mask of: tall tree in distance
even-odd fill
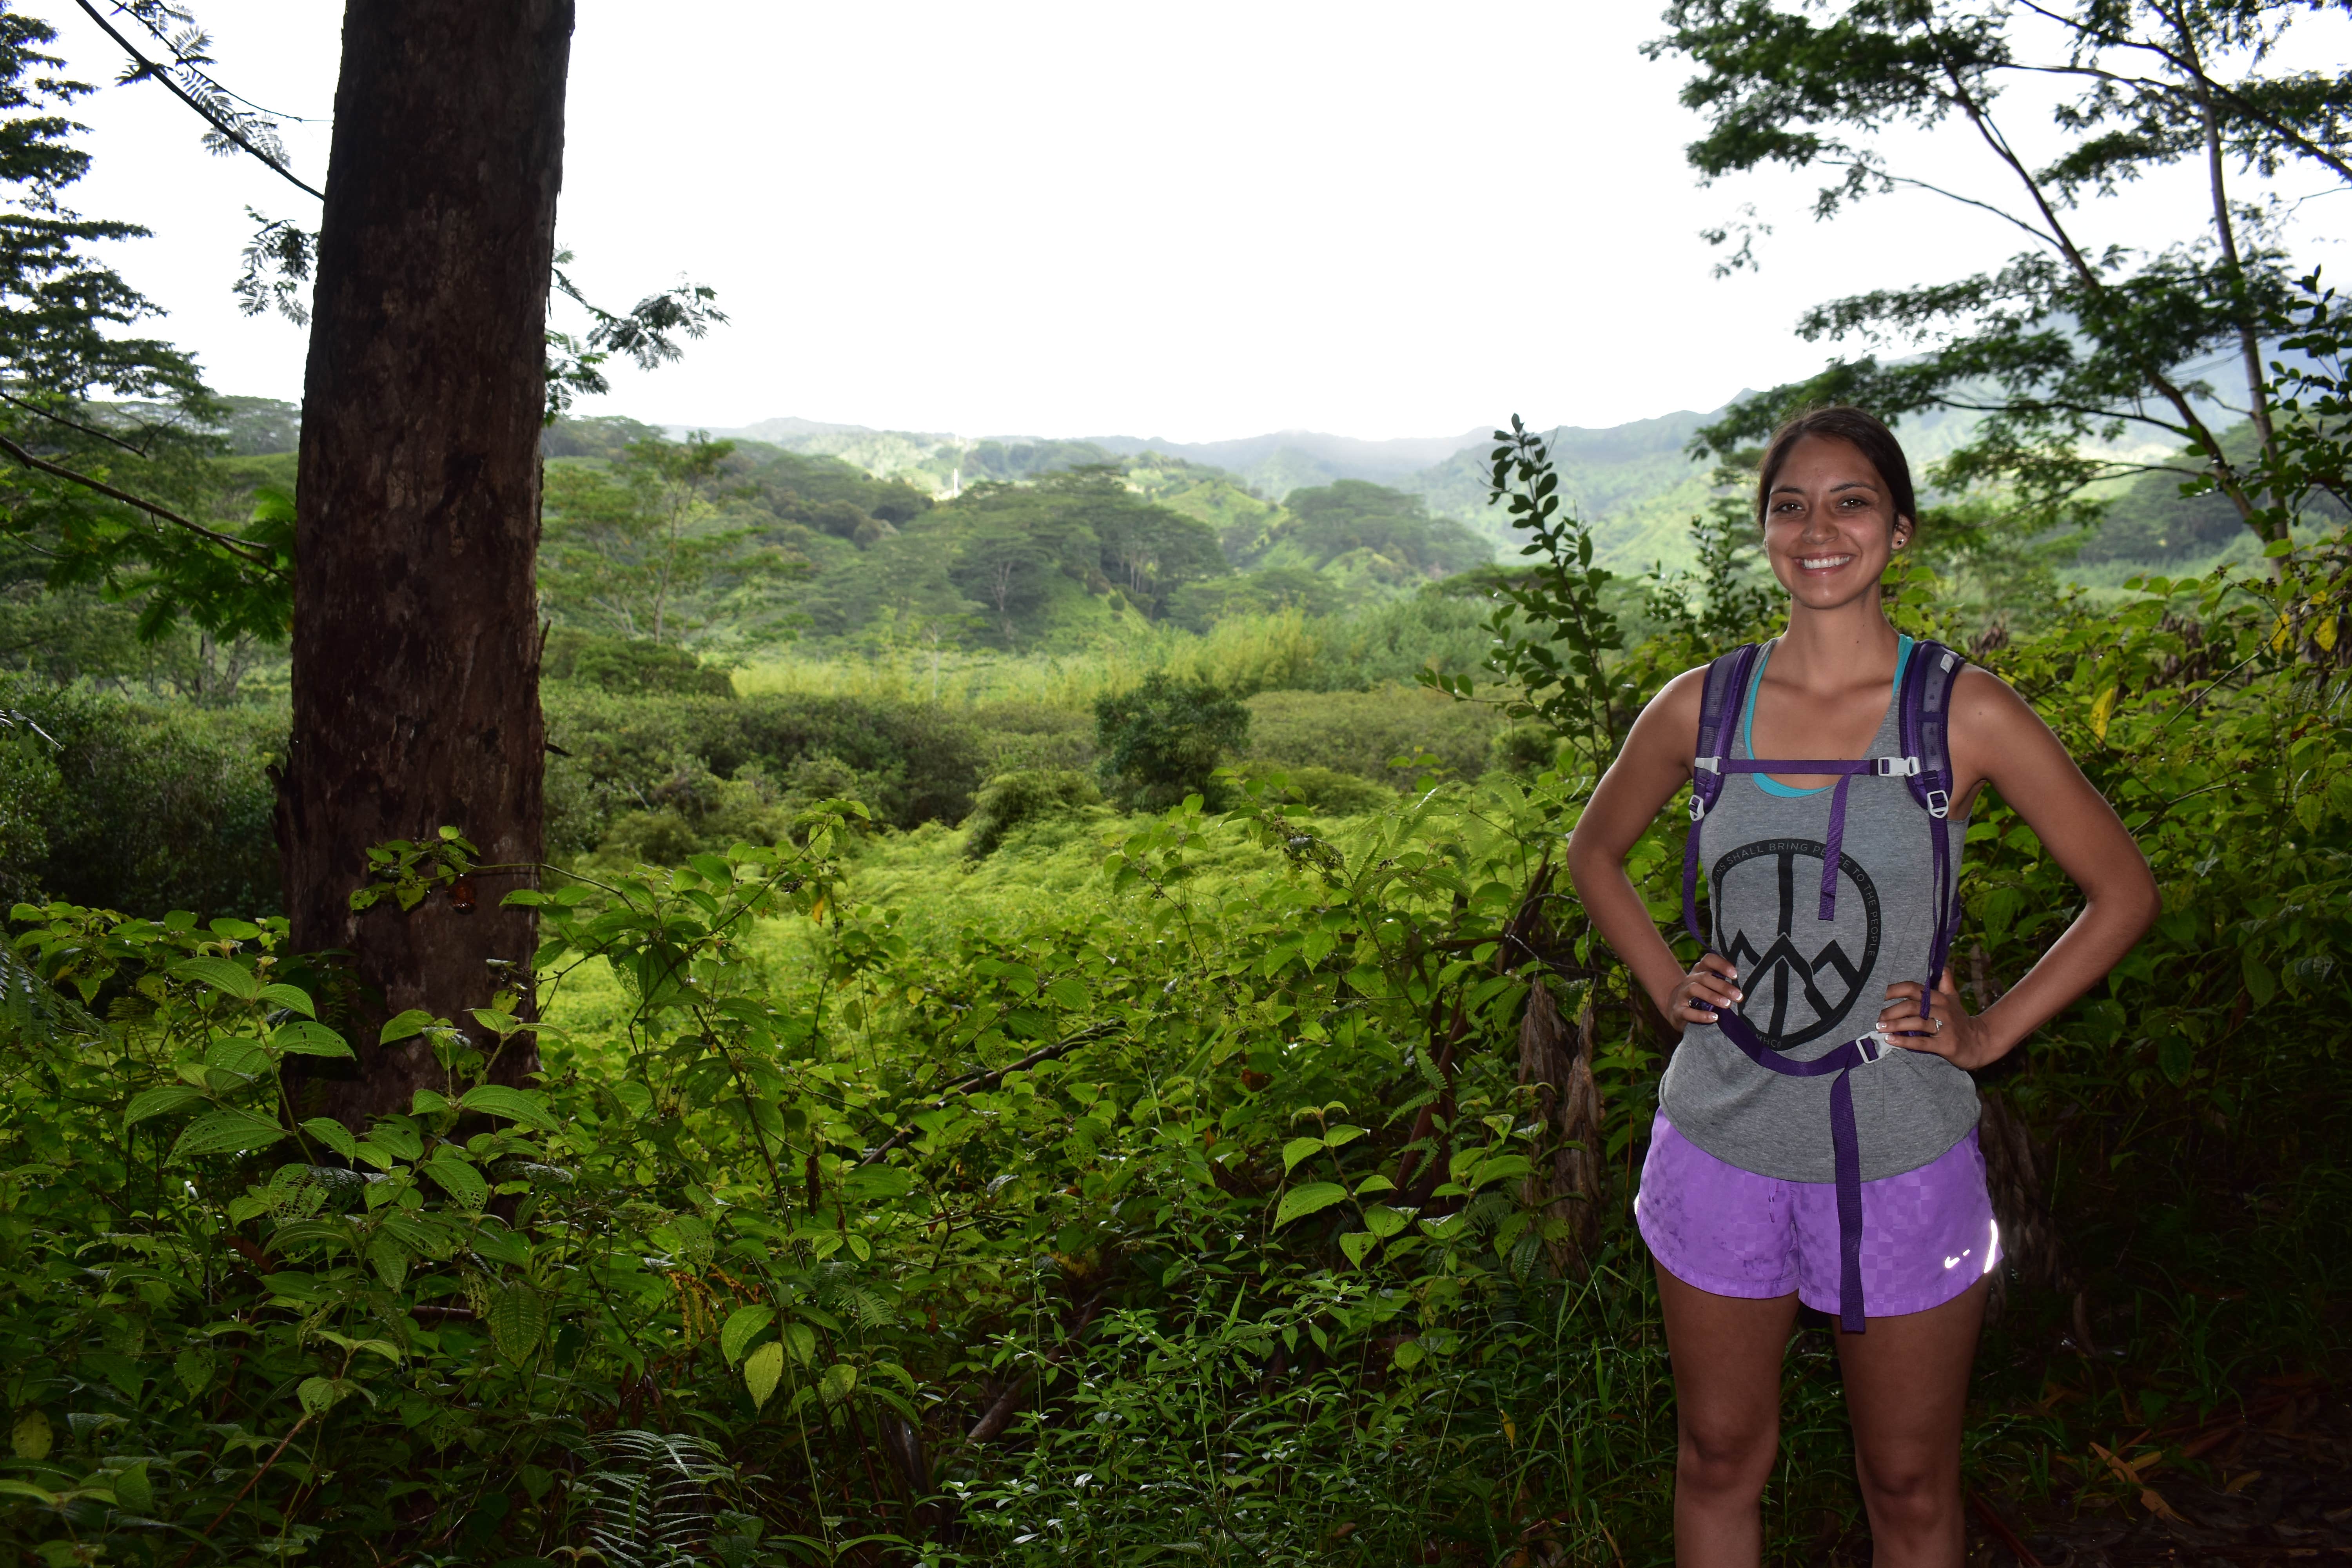
[[[488,1003],[505,976],[526,975],[537,932],[530,911],[499,903],[541,858],[543,742],[533,564],[539,532],[540,437],[547,403],[546,316],[561,165],[572,0],[350,0],[316,271],[299,466],[291,739],[278,805],[287,904],[296,950],[350,952],[359,982],[387,1015],[415,1007],[447,1017]],[[388,899],[355,914],[349,895],[364,880],[367,847],[390,839],[431,840],[444,824],[459,827],[489,864],[469,900],[438,892],[408,911]],[[365,1026],[353,1029],[359,1071],[324,1082],[324,1110],[352,1123],[407,1107],[414,1089],[439,1082],[430,1047],[419,1037],[379,1047]],[[496,1076],[514,1082],[537,1061],[510,1056]]]

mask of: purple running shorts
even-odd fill
[[[1803,1304],[1835,1316],[1840,1300],[1839,1228],[1834,1184],[1783,1181],[1742,1171],[1698,1149],[1662,1115],[1656,1119],[1635,1205],[1638,1226],[1657,1264],[1678,1279],[1712,1294],[1765,1300],[1796,1291]],[[1889,1318],[1925,1310],[1952,1300],[1997,1266],[2000,1244],[1977,1135],[1975,1130],[1926,1166],[1862,1184],[1864,1217],[1861,1265],[1865,1316]]]

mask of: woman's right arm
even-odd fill
[[[1741,1001],[1735,968],[1718,954],[1707,953],[1686,973],[1656,928],[1624,868],[1625,857],[1669,799],[1688,782],[1706,675],[1705,667],[1687,671],[1668,684],[1642,712],[1614,763],[1601,781],[1570,837],[1567,860],[1571,881],[1596,929],[1629,968],[1663,1016],[1677,1026],[1715,1021],[1715,1007]]]

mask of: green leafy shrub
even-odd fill
[[[624,695],[667,694],[730,697],[735,693],[726,669],[709,666],[688,649],[653,641],[598,636],[572,627],[551,632],[542,655],[542,678],[547,680],[573,681],[607,692]]]
[[[1492,708],[1454,701],[1440,693],[1415,687],[1387,686],[1362,692],[1262,692],[1247,700],[1251,717],[1248,759],[1297,773],[1305,768],[1322,768],[1375,780],[1402,782],[1391,761],[1425,752],[1437,757],[1452,777],[1475,779],[1487,768],[1492,737],[1502,722]]]
[[[24,825],[14,829],[27,858],[8,860],[5,871],[20,887],[76,902],[151,914],[175,908],[211,913],[270,911],[279,908],[278,864],[274,832],[275,791],[266,769],[284,752],[286,720],[282,709],[152,707],[76,688],[0,678],[0,707],[26,713],[57,744],[13,730],[0,735],[0,789],[9,793],[0,807]]]
[[[1090,715],[1083,710],[1030,701],[1003,701],[977,706],[969,710],[989,776],[1027,770],[1092,770],[1097,759],[1095,727]]]
[[[981,776],[982,750],[971,724],[936,707],[782,693],[729,699],[688,696],[625,697],[575,687],[550,689],[544,695],[551,741],[567,753],[549,773],[551,798],[560,815],[562,842],[576,845],[602,842],[608,824],[632,810],[659,809],[651,795],[688,765],[721,779],[740,779],[747,765],[780,782],[803,760],[829,755],[857,777],[859,796],[881,821],[904,828],[929,820],[958,821],[967,815]]]
[[[1490,765],[1504,772],[1524,775],[1532,774],[1558,765],[1559,748],[1559,737],[1546,726],[1522,723],[1504,726],[1496,730],[1491,740]]]
[[[1098,769],[1119,800],[1147,809],[1161,809],[1190,795],[1212,790],[1213,771],[1246,743],[1251,715],[1247,707],[1212,683],[1153,672],[1131,691],[1105,695],[1095,705]]]
[[[1298,801],[1318,816],[1352,816],[1391,808],[1397,804],[1397,791],[1392,785],[1354,774],[1310,765],[1274,771],[1264,774],[1272,787],[1280,791],[1285,798]]]
[[[1073,770],[1031,770],[1001,774],[990,780],[980,791],[972,815],[965,821],[966,838],[965,854],[975,860],[993,853],[1013,830],[1046,815],[1102,803],[1102,794],[1090,778]]]

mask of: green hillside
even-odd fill
[[[898,646],[1018,653],[1069,651],[1161,625],[1202,632],[1228,616],[1291,610],[1329,616],[1401,597],[1487,562],[1491,547],[1469,527],[1430,512],[1421,496],[1353,479],[1297,491],[1277,506],[1216,468],[1149,453],[1117,462],[1088,443],[971,443],[961,449],[960,489],[939,497],[902,476],[881,478],[845,460],[751,441],[670,441],[624,421],[562,421],[550,432],[541,595],[557,626],[584,635],[681,644],[739,661],[791,640],[871,650]]]

